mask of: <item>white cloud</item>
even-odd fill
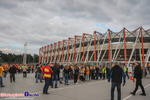
[[[28,51],[34,52],[38,53],[39,47],[47,45],[55,42],[60,41],[69,37],[74,37],[74,35],[82,35],[82,33],[87,33],[92,34],[94,30],[104,33],[108,30],[105,28],[109,28],[113,31],[120,31],[124,26],[131,31],[142,25],[147,30],[150,26],[150,14],[148,13],[150,10],[150,4],[149,0],[91,0],[35,0],[0,0],[0,12],[4,12],[0,14],[0,39],[3,39],[3,42],[1,42],[0,48],[7,48],[11,50],[15,53],[16,52],[12,50],[21,50],[17,52],[23,51],[23,47],[24,43],[28,42]],[[101,25],[105,23],[105,27]],[[96,24],[100,25],[99,27],[96,26]],[[16,49],[16,45],[18,46]],[[7,46],[10,45],[10,47]]]
[[[4,48],[0,49],[0,51],[2,51],[4,53],[12,53],[19,54],[23,54],[23,51],[18,50],[14,50],[7,48]]]

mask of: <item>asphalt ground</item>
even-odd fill
[[[20,93],[24,94],[24,92],[28,92],[31,94],[40,94],[40,96],[36,97],[10,97],[12,98],[6,97],[1,97],[0,95],[0,100],[42,100],[110,100],[110,95],[111,83],[107,83],[109,82],[106,80],[92,80],[88,82],[82,82],[78,80],[78,84],[73,84],[73,80],[69,80],[69,85],[59,84],[59,81],[58,84],[58,88],[51,88],[50,86],[48,92],[51,94],[47,95],[43,95],[43,88],[45,81],[42,82],[44,83],[36,83],[35,76],[34,72],[32,75],[31,73],[27,75],[27,78],[23,78],[23,75],[21,74],[17,74],[15,75],[16,79],[16,82],[14,82],[10,83],[9,74],[8,74],[6,78],[3,78],[3,85],[4,83],[5,87],[0,87],[0,93],[8,93],[12,94],[17,93],[19,94]],[[126,80],[126,84],[125,86],[121,86],[121,100],[150,100],[150,77],[148,76],[147,78],[143,78],[142,81],[144,87],[146,92],[147,96],[142,96],[138,94],[142,93],[140,87],[139,87],[137,92],[135,96],[129,94],[135,89],[135,82],[129,79]],[[114,96],[115,94],[114,100],[117,100],[117,89],[116,87]]]

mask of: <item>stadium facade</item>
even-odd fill
[[[137,61],[143,65],[141,66],[146,66],[150,59],[149,60],[150,52],[150,28],[149,30],[145,30],[141,27],[138,28],[132,31],[130,31],[125,28],[124,28],[119,32],[114,32],[109,29],[108,29],[106,33],[103,34],[99,32],[95,31],[91,34],[83,33],[81,37],[76,35],[72,38],[65,39],[61,41],[59,41],[53,44],[49,44],[40,48],[39,51],[39,62],[45,63],[48,62],[57,62],[62,64],[71,63],[96,63],[100,64],[105,63],[109,64],[109,65],[117,61],[118,61],[124,64],[127,63],[128,65]]]

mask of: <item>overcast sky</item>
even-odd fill
[[[28,53],[34,54],[34,53],[38,54],[39,48],[46,45],[51,44],[58,41],[62,41],[64,39],[68,39],[68,37],[74,37],[74,35],[82,35],[82,33],[86,33],[93,34],[93,31],[98,31],[102,33],[106,32],[108,28],[115,32],[120,31],[124,27],[131,31],[141,26],[146,30],[150,28],[150,0],[0,0],[0,50],[5,53],[12,53],[19,54],[24,52],[24,44],[27,42]]]

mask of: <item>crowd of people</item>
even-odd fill
[[[56,64],[51,64],[50,67],[52,69],[53,73],[51,76],[51,82],[52,86],[51,86],[53,89],[53,84],[55,79],[55,88],[57,88],[57,83],[58,79],[61,85],[63,82],[63,78],[65,78],[64,84],[66,85],[70,85],[68,84],[68,80],[73,79],[74,79],[74,84],[79,84],[77,83],[77,79],[78,79],[84,82],[85,81],[95,80],[99,80],[103,79],[103,81],[106,77],[108,80],[110,72],[110,68],[107,66],[100,66],[96,65],[98,66],[80,65],[81,66],[75,65],[71,65],[73,64],[67,65],[59,65],[55,63]],[[44,75],[44,68],[46,67],[44,63],[43,65],[41,64],[37,64],[36,67],[36,72],[35,70],[36,74],[35,76],[36,80],[36,83],[38,83],[38,80],[39,78],[41,83]]]
[[[111,78],[112,80],[111,96],[113,100],[114,96],[114,92],[115,86],[117,86],[118,96],[118,98],[121,98],[121,94],[120,88],[122,80],[122,76],[124,80],[123,85],[125,85],[126,81],[126,75],[129,79],[128,71],[129,73],[128,66],[127,68],[126,64],[124,68],[119,66],[119,63],[116,63],[110,70],[109,66],[105,66],[91,65],[93,66],[85,65],[74,65],[70,63],[69,65],[60,65],[56,63],[54,64],[49,63],[45,64],[40,63],[38,64],[34,67],[33,65],[31,66],[26,64],[26,65],[15,64],[11,64],[3,63],[5,64],[0,64],[0,86],[4,88],[2,76],[3,77],[5,78],[7,77],[7,73],[10,73],[10,81],[12,84],[12,81],[15,82],[15,74],[18,73],[18,74],[23,73],[23,78],[27,78],[27,73],[29,73],[32,71],[33,74],[35,72],[35,77],[36,81],[35,81],[37,84],[39,79],[42,84],[44,82],[41,80],[45,80],[45,84],[43,88],[43,94],[49,94],[48,91],[49,86],[51,86],[51,88],[58,88],[58,86],[57,84],[59,80],[60,84],[69,85],[69,82],[67,82],[71,79],[73,79],[73,84],[78,84],[79,80],[81,82],[85,82],[85,81],[89,82],[91,80],[103,80],[108,79],[108,81],[109,83]],[[132,69],[134,73],[133,73],[135,78],[137,78],[136,82],[136,86],[135,90],[130,94],[136,95],[135,94],[139,85],[141,88],[143,93],[140,95],[146,95],[142,85],[141,79],[143,75],[144,69],[143,71],[142,67],[137,63],[136,62]],[[147,69],[150,70],[150,66],[148,66]],[[64,84],[63,82],[64,80]]]
[[[0,85],[1,87],[5,87],[3,84],[3,78],[6,78],[8,73],[10,74],[9,79],[10,77],[10,83],[12,83],[12,81],[15,82],[15,74],[19,73],[17,74],[19,74],[23,73],[23,77],[27,77],[27,73],[31,73],[31,70],[33,74],[34,72],[34,68],[33,64],[32,66],[25,64],[27,65],[19,64],[14,64],[2,63],[4,64],[0,64]]]

